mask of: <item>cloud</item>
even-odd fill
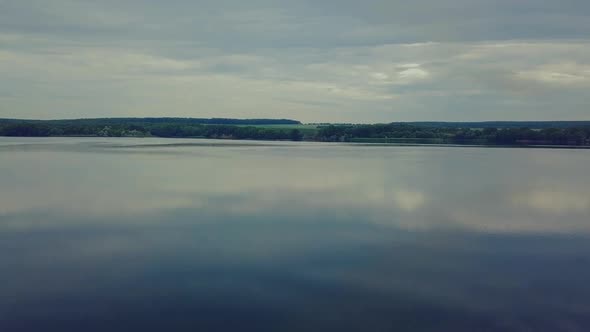
[[[527,0],[517,2],[502,0],[491,5],[486,1],[446,0],[395,1],[373,0],[362,4],[351,1],[252,1],[247,3],[231,0],[220,3],[179,0],[166,2],[130,0],[112,1],[31,0],[0,2],[0,95],[4,96],[0,116],[36,118],[119,116],[170,116],[289,117],[305,121],[368,122],[408,120],[453,120],[586,119],[584,87],[588,86],[590,59],[590,6],[586,1],[572,0],[563,5]]]
[[[528,70],[521,71],[517,73],[517,77],[522,79],[529,80],[555,85],[563,85],[567,86],[571,85],[586,84],[590,84],[590,65],[582,65],[570,62],[570,63],[547,64]]]
[[[399,77],[407,82],[411,82],[428,78],[430,74],[426,70],[419,68],[409,68],[399,72]]]

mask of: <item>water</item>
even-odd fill
[[[510,148],[380,147],[311,143],[272,143],[200,140],[60,138],[42,139],[0,139],[0,331],[496,331],[587,331],[590,327],[590,151]]]

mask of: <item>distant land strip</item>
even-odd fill
[[[79,136],[98,137],[148,137],[193,138],[308,141],[377,143],[463,144],[538,145],[574,145],[581,146],[590,145],[590,121],[497,121],[475,122],[397,122],[377,124],[338,124],[324,123],[304,124],[297,120],[285,119],[256,119],[156,117],[134,118],[120,118],[67,119],[59,120],[0,119],[0,136],[25,137]]]

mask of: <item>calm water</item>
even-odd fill
[[[374,147],[312,143],[267,143],[195,140],[137,139],[0,139],[0,331],[518,331],[589,331],[590,321],[590,150],[412,147]]]

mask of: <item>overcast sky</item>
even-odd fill
[[[183,117],[292,118],[307,122],[382,122],[420,120],[590,120],[590,0],[297,0],[216,0],[0,0],[0,117],[23,118],[62,118],[136,116],[179,116]]]

